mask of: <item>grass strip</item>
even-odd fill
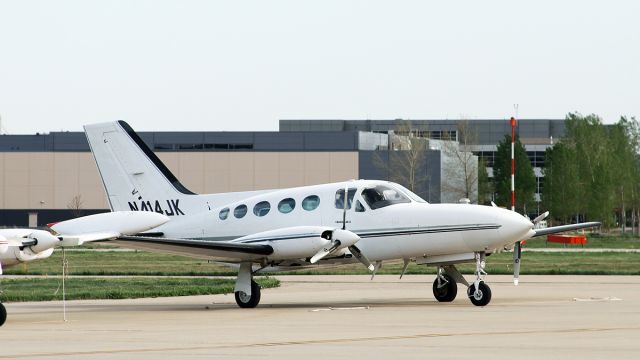
[[[230,279],[192,278],[144,278],[109,278],[73,277],[65,279],[66,296],[67,300],[88,299],[125,299],[155,297],[164,297],[198,295],[224,294],[233,292],[235,281]],[[0,300],[4,302],[35,301],[43,301],[62,300],[62,285],[61,278],[42,278],[0,279],[0,287],[3,291],[0,295]],[[280,283],[277,279],[266,277],[255,278],[262,288],[269,288],[278,287]]]
[[[69,275],[141,275],[164,276],[191,276],[195,275],[212,276],[237,276],[237,269],[223,266],[196,259],[172,255],[143,252],[68,252],[69,268]],[[574,253],[535,253],[524,251],[522,261],[521,274],[538,274],[542,275],[553,274],[616,275],[640,275],[640,253],[615,253],[611,252],[595,253],[578,252]],[[61,252],[54,252],[51,258],[20,265],[6,269],[6,274],[19,275],[59,275],[61,271]],[[355,263],[348,265],[328,267],[321,265],[315,268],[287,273],[295,274],[368,274],[368,270],[361,264]],[[487,273],[492,274],[512,274],[512,253],[499,253],[487,257]],[[402,266],[402,261],[385,261],[377,274],[400,274]],[[435,274],[435,268],[410,264],[407,274]],[[471,274],[474,266],[462,263],[459,267],[463,273]]]

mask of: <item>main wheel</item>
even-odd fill
[[[446,282],[440,288],[438,285],[438,278],[436,278],[433,284],[433,293],[435,298],[440,302],[449,302],[453,301],[456,297],[457,293],[457,285],[451,276],[444,274],[442,275]]]
[[[7,316],[7,314],[6,309],[2,303],[0,303],[0,326],[1,326],[5,323]]]
[[[475,284],[471,284],[471,285],[468,289],[468,295],[472,303],[477,306],[484,306],[490,303],[491,297],[491,291],[489,286],[483,282],[480,282],[478,286],[478,290],[476,293]]]
[[[261,296],[260,291],[260,286],[256,282],[252,280],[251,283],[251,295],[246,294],[245,292],[239,291],[235,292],[235,300],[239,307],[244,308],[254,308],[258,305]]]

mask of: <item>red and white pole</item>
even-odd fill
[[[511,128],[511,184],[511,207],[512,211],[515,211],[515,169],[514,146],[515,128],[518,121],[512,116],[510,120]]]
[[[517,120],[513,117],[510,118],[511,130],[511,196],[511,208],[515,213],[515,152],[514,148],[515,136],[515,128],[517,124]],[[521,255],[521,242],[517,241],[514,245],[514,260],[513,264],[514,276],[513,280],[515,285],[517,286],[519,282],[520,263]]]

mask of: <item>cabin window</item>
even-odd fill
[[[401,192],[384,185],[379,185],[374,187],[366,188],[362,191],[362,197],[367,203],[372,210],[374,210],[388,206],[401,203],[409,203],[412,201]]]
[[[288,198],[281,200],[278,205],[278,210],[282,213],[289,213],[294,210],[295,206],[295,200],[291,198]]]
[[[361,202],[358,200],[356,200],[355,211],[358,212],[365,212],[365,209]]]
[[[226,220],[229,214],[230,210],[229,208],[223,208],[219,213],[219,218],[222,220]]]
[[[320,202],[320,198],[314,194],[303,199],[302,204],[302,208],[307,211],[311,211],[316,209],[319,206]]]
[[[256,204],[253,209],[253,213],[258,217],[262,217],[268,214],[270,210],[270,203],[266,201],[263,201]]]
[[[338,209],[344,209],[344,197],[345,189],[340,189],[336,192],[335,197],[335,207]],[[354,196],[355,196],[356,190],[355,188],[351,188],[349,189],[348,190],[348,196],[347,209],[351,208]]]
[[[242,218],[246,215],[247,211],[247,206],[243,204],[238,206],[234,209],[234,216],[237,218]]]

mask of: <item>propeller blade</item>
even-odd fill
[[[547,211],[532,220],[532,222],[534,225],[538,223],[539,221],[543,220],[549,215],[549,211]]]
[[[344,195],[343,208],[343,225],[342,230],[346,230],[346,216],[348,200],[348,185],[345,185]]]
[[[514,285],[518,286],[519,280],[520,267],[521,257],[521,242],[519,241],[515,243],[515,244],[513,252],[513,264],[514,278],[513,276]]]
[[[319,251],[310,259],[310,263],[312,263],[313,264],[322,259],[331,253],[342,244],[339,240],[336,240],[332,242],[330,247],[325,247]]]
[[[352,255],[368,268],[369,272],[374,270],[374,266],[370,261],[361,251],[361,250],[354,245],[353,245],[348,248]]]

